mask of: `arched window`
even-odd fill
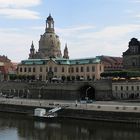
[[[81,72],[85,71],[84,70],[83,66],[82,68],[81,66]]]
[[[87,65],[87,72],[89,72],[89,67]]]
[[[57,67],[54,67],[54,72],[57,72]]]
[[[126,88],[127,92],[129,88],[127,85]]]
[[[74,68],[72,66],[71,70],[72,74],[74,72]]]
[[[29,67],[28,70],[28,72],[31,72],[31,67]]]
[[[49,67],[49,71],[53,72],[52,71],[52,67]]]
[[[40,72],[42,72],[42,67],[40,67]]]
[[[131,86],[131,90],[133,91],[134,90],[134,86]]]
[[[33,72],[37,71],[36,70],[34,66],[33,68]]]
[[[79,72],[79,68],[77,66],[76,68],[76,72]]]
[[[24,71],[25,72],[27,72],[27,68],[25,66]]]
[[[64,67],[62,67],[62,72],[65,72]]]
[[[22,68],[20,66],[20,72],[22,72]]]

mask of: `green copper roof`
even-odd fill
[[[40,59],[28,59],[30,60],[25,60],[21,61],[21,64],[30,65],[40,65],[44,64],[44,61]]]
[[[100,59],[94,58],[83,58],[81,59],[72,59],[70,60],[70,64],[90,64],[99,63],[100,61]]]
[[[69,65],[71,65],[80,64],[78,65],[83,64],[91,64],[100,63],[101,59],[100,61],[99,57],[95,57],[97,58],[85,58],[79,59],[81,58],[77,59],[70,59],[58,58],[44,59],[30,59],[21,61],[21,64],[30,65],[40,65],[47,64],[49,60],[50,61],[51,60],[58,64]]]

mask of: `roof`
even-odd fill
[[[98,56],[101,60],[103,63],[113,65],[122,65],[122,61],[123,61],[122,57],[117,57],[109,56],[105,56],[101,55],[103,56]]]
[[[76,59],[72,59],[70,60],[70,64],[91,64],[100,63],[100,59],[96,57],[97,58],[88,58]]]
[[[10,58],[9,60],[8,57],[4,55],[0,55],[0,62],[11,62]]]
[[[100,63],[101,60],[100,59],[96,57],[97,58],[85,58],[79,59],[81,58],[77,59],[72,59],[58,58],[43,59],[30,59],[21,61],[20,65],[21,64],[28,65],[41,65],[46,64],[51,60],[55,63],[59,64],[68,65],[83,64],[93,64]]]

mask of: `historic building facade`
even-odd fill
[[[123,54],[123,63],[124,69],[133,70],[140,70],[140,43],[136,38],[132,38],[130,42],[129,43],[128,48]]]
[[[55,34],[54,25],[54,21],[50,14],[46,21],[46,27],[45,32],[41,37],[39,41],[39,48],[37,52],[35,50],[33,42],[32,43],[28,60],[23,60],[18,66],[18,74],[21,75],[32,76],[36,78],[34,79],[39,79],[44,81],[47,80],[54,78],[58,78],[62,79],[63,78],[76,79],[89,80],[94,79],[92,80],[100,79],[100,74],[104,71],[104,67],[99,57],[93,58],[72,59],[69,59],[69,56],[67,44],[65,46],[64,52],[63,56],[62,56],[60,43],[58,35]]]
[[[59,59],[51,58],[49,59],[34,59],[24,60],[19,64],[18,69],[18,74],[21,75],[26,75],[35,76],[35,79],[39,79],[45,81],[45,80],[49,80],[51,78],[60,78],[65,77],[65,78],[69,77],[72,79],[77,79],[78,76],[79,78],[79,80],[91,80],[100,79],[100,72],[101,74],[104,70],[104,68],[101,62],[98,58],[82,59],[75,59],[71,60],[67,59]]]
[[[112,82],[112,94],[115,99],[139,99],[140,97],[140,81],[136,80],[138,81],[132,81],[134,80],[126,81],[126,80],[124,81]]]
[[[17,71],[16,66],[14,63],[13,64],[9,58],[8,60],[8,57],[4,55],[0,55],[0,81],[7,80],[9,79],[9,75],[16,74],[16,69]]]

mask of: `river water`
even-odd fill
[[[80,120],[66,119],[46,121],[42,121],[34,120],[31,118],[20,115],[11,114],[5,113],[0,113],[0,140],[140,140],[140,125],[129,124],[115,123],[99,122]]]

